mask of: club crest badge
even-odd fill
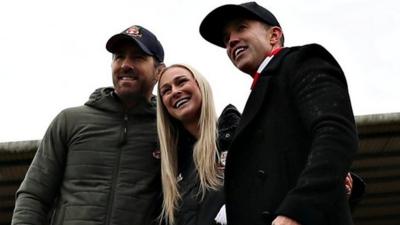
[[[226,159],[227,157],[228,151],[222,151],[220,154],[220,161],[222,166],[225,167],[226,163]]]
[[[158,150],[154,150],[152,153],[152,156],[156,159],[160,159],[161,157],[161,155],[160,150],[156,149]]]
[[[177,178],[177,181],[178,183],[183,180],[182,174],[180,172]]]
[[[138,38],[142,37],[142,35],[141,28],[137,26],[133,26],[129,28],[124,32],[128,35],[133,37]]]

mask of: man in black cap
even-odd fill
[[[161,196],[159,149],[157,142],[156,121],[156,102],[152,92],[157,80],[158,72],[163,68],[164,52],[162,46],[153,33],[143,27],[135,25],[111,37],[106,44],[107,50],[112,53],[112,78],[114,87],[102,88],[97,89],[83,106],[65,109],[53,120],[44,137],[23,182],[18,190],[12,224],[33,224],[38,225],[51,224],[82,224],[143,225],[158,224],[156,217],[160,214]]]
[[[226,207],[229,225],[257,224],[292,225],[353,224],[343,182],[358,147],[358,137],[344,73],[332,55],[321,46],[316,44],[287,48],[283,48],[284,41],[282,29],[278,21],[272,13],[253,1],[239,5],[224,5],[215,9],[206,16],[200,26],[200,33],[209,42],[226,49],[228,57],[238,69],[252,76],[253,80],[251,93],[244,109],[241,121],[237,130],[228,155],[225,173]]]

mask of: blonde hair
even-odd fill
[[[196,81],[199,87],[202,98],[200,117],[198,123],[199,123],[200,135],[193,148],[193,158],[197,173],[197,177],[200,181],[200,185],[198,194],[201,194],[201,199],[203,199],[205,192],[209,189],[217,190],[222,184],[221,178],[221,173],[217,168],[217,163],[219,159],[216,142],[217,140],[217,119],[211,87],[207,81],[200,73],[190,66],[182,64],[174,64],[164,69],[160,74],[160,79],[167,70],[174,67],[180,67],[189,70]],[[161,157],[161,167],[163,198],[163,206],[160,218],[160,223],[163,219],[172,225],[175,223],[175,213],[178,208],[178,202],[181,197],[179,191],[179,186],[177,181],[178,171],[178,159],[177,155],[178,145],[179,131],[177,126],[179,122],[170,116],[162,101],[162,96],[158,85],[157,104],[157,127],[160,145]]]

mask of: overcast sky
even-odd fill
[[[251,79],[233,67],[222,48],[215,47],[202,39],[198,31],[199,24],[206,14],[216,7],[228,3],[242,3],[243,1],[192,0],[138,1],[109,0],[1,0],[0,8],[0,82],[2,86],[0,118],[0,142],[40,139],[51,121],[62,109],[83,104],[95,88],[111,85],[111,56],[105,49],[105,44],[109,37],[134,24],[142,25],[154,32],[162,43],[166,53],[166,64],[182,62],[191,64],[207,77],[213,87],[218,113],[227,103],[232,103],[242,110],[249,93]],[[262,5],[271,10],[279,20],[284,32],[287,46],[292,46],[313,43],[320,43],[330,51],[341,65],[346,74],[355,115],[374,114],[400,112],[400,61],[398,55],[400,51],[400,3],[396,0],[281,0],[279,1],[257,1]]]

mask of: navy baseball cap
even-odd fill
[[[203,38],[215,45],[225,48],[225,45],[223,40],[224,36],[224,29],[226,25],[230,22],[235,19],[242,18],[252,19],[260,21],[268,25],[281,27],[278,21],[274,15],[268,10],[259,5],[255,2],[248,2],[240,4],[237,5],[233,4],[229,4],[221,6],[215,9],[208,14],[203,20],[200,25],[200,33]]]
[[[120,44],[124,42],[131,41],[135,43],[147,54],[156,58],[160,62],[164,62],[164,52],[163,48],[161,44],[153,33],[141,26],[137,25],[133,25],[120,33],[113,36],[108,40],[106,44],[106,49],[110,52],[114,54]]]

